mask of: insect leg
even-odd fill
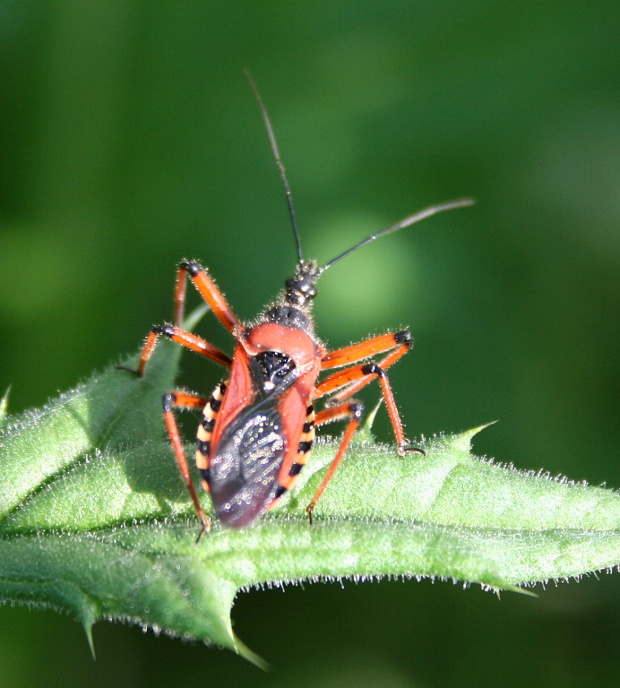
[[[133,371],[138,377],[142,377],[146,365],[152,354],[156,344],[160,336],[165,336],[179,344],[208,358],[230,369],[232,362],[230,357],[200,337],[192,333],[186,331],[177,326],[167,325],[159,325],[152,328],[147,338],[141,354],[138,366],[137,371]]]
[[[316,387],[315,398],[328,394],[334,394],[329,402],[340,402],[349,398],[378,377],[396,440],[399,454],[403,455],[407,449],[402,423],[389,380],[385,371],[407,353],[411,346],[411,335],[407,330],[399,333],[383,335],[328,354],[321,360],[327,368],[334,367],[365,359],[378,353],[389,352],[379,363],[371,362],[354,365],[331,374]]]
[[[412,345],[412,338],[409,330],[381,335],[344,348],[326,353],[321,360],[322,369],[340,367],[366,359],[395,349],[390,356],[395,358],[387,366],[382,362],[382,367],[388,367],[409,351]]]
[[[396,362],[409,351],[412,345],[412,338],[409,330],[396,333],[384,335],[326,354],[322,360],[322,368],[330,368],[345,365],[363,360],[378,353],[390,352],[377,365],[384,371]],[[323,393],[333,392],[338,386],[346,388],[332,396],[332,401],[338,402],[352,396],[374,379],[374,376],[364,377],[347,387],[347,383],[333,385],[330,381],[334,377],[338,378],[338,374],[332,374],[316,387],[320,392],[324,384],[327,389]]]
[[[205,302],[209,305],[215,315],[224,327],[231,333],[241,324],[237,318],[222,293],[199,262],[195,260],[183,260],[179,265],[177,273],[175,292],[175,325],[181,326],[183,318],[185,295],[186,277],[189,276]]]
[[[160,335],[166,336],[174,341],[211,359],[220,364],[230,368],[232,359],[215,347],[196,335],[189,333],[181,328],[184,312],[187,275],[192,280],[203,299],[210,307],[223,326],[231,333],[240,324],[223,295],[203,267],[196,261],[188,261],[184,260],[178,266],[175,284],[175,307],[174,311],[175,321],[175,326],[166,325],[153,327],[146,340],[141,355],[137,371],[126,369],[140,377],[143,375],[145,367],[152,354]]]
[[[328,393],[333,390],[343,388],[341,392],[331,399],[338,401],[350,397],[352,391],[366,385],[376,377],[378,377],[383,396],[393,429],[396,440],[398,453],[403,456],[407,450],[407,441],[405,440],[403,427],[390,384],[384,369],[378,363],[370,362],[351,367],[333,374],[317,386],[317,390],[323,394]]]
[[[337,452],[328,469],[319,487],[315,493],[310,503],[306,509],[306,513],[311,525],[313,518],[313,512],[317,503],[334,474],[346,451],[361,421],[364,409],[363,404],[356,401],[349,401],[338,406],[320,411],[316,416],[315,423],[316,425],[341,419],[342,418],[350,418]]]
[[[208,400],[185,392],[178,391],[165,394],[163,398],[163,413],[166,426],[181,474],[191,496],[200,524],[200,531],[195,543],[198,543],[204,532],[210,530],[210,521],[203,509],[196,493],[191,477],[185,453],[173,409],[178,408],[203,408]]]

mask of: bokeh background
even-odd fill
[[[322,338],[334,346],[409,324],[416,338],[415,351],[395,368],[392,378],[410,437],[465,429],[497,418],[501,421],[475,439],[475,451],[517,465],[620,488],[620,321],[620,14],[615,0],[377,2],[361,0],[238,2],[0,1],[0,389],[11,385],[11,411],[35,406],[127,352],[135,351],[151,324],[171,318],[174,266],[181,257],[197,257],[207,264],[241,317],[251,319],[275,294],[294,265],[294,247],[281,187],[257,107],[241,71],[250,67],[270,111],[294,192],[306,255],[325,262],[352,243],[426,205],[463,196],[476,197],[476,207],[445,214],[368,247],[327,273],[320,283],[315,319]],[[0,687],[7,686],[242,686],[383,687],[620,685],[620,576],[603,575],[567,585],[540,587],[536,599],[429,581],[307,586],[241,594],[233,611],[237,633],[274,666],[267,675],[230,653],[142,633],[138,628],[99,623],[94,633],[98,657],[93,663],[80,625],[50,612],[0,608]],[[182,381],[205,392],[219,377],[218,369],[185,356]],[[226,334],[209,318],[200,330],[221,346],[228,346]],[[389,426],[381,417],[376,433],[389,441]]]

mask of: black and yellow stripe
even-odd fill
[[[268,508],[271,509],[279,498],[287,491],[291,489],[296,481],[298,476],[309,457],[310,452],[313,445],[315,434],[315,413],[313,405],[311,403],[307,408],[306,413],[306,417],[300,437],[298,447],[296,459],[290,466],[288,474],[278,486],[275,492],[273,500]]]
[[[203,488],[209,492],[210,488],[209,463],[210,443],[216,417],[221,405],[229,380],[219,383],[212,393],[204,407],[201,422],[198,429],[197,436],[196,464],[201,476]]]

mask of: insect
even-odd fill
[[[178,390],[163,395],[163,416],[179,468],[194,505],[200,524],[199,540],[211,523],[200,503],[190,475],[188,463],[174,413],[175,409],[201,409],[202,416],[197,433],[196,462],[204,489],[210,493],[217,518],[228,527],[239,528],[251,524],[274,505],[293,486],[310,454],[317,426],[342,419],[347,424],[334,458],[306,511],[311,524],[314,508],[340,463],[363,417],[363,405],[353,396],[376,378],[379,382],[394,433],[399,454],[418,449],[408,447],[403,427],[386,371],[411,349],[412,339],[409,329],[380,335],[331,352],[315,335],[312,317],[312,303],[317,293],[316,282],[325,271],[347,256],[376,239],[409,226],[439,212],[472,204],[472,200],[462,199],[429,207],[363,240],[321,267],[313,260],[304,260],[290,187],[267,111],[252,79],[247,75],[261,112],[284,189],[296,243],[298,259],[296,269],[275,302],[250,325],[240,322],[205,268],[197,260],[184,260],[177,266],[174,323],[152,327],[142,351],[136,375],[142,376],[158,340],[163,336],[225,367],[229,372],[226,380],[219,384],[208,398]],[[199,336],[181,328],[188,277],[224,328],[237,340],[232,358]],[[327,398],[321,410],[315,411],[315,401]],[[322,371],[331,371],[320,381]]]

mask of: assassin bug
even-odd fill
[[[317,280],[329,268],[358,249],[380,237],[409,226],[439,212],[472,204],[472,200],[464,199],[429,207],[371,236],[319,267],[315,260],[304,260],[290,188],[267,111],[252,79],[247,75],[261,112],[284,189],[296,243],[298,260],[296,270],[275,302],[250,325],[243,324],[233,312],[219,288],[197,260],[184,260],[178,265],[175,293],[175,323],[153,327],[147,338],[135,374],[140,377],[161,335],[229,369],[229,376],[206,398],[179,390],[163,395],[163,417],[184,482],[190,493],[200,524],[199,539],[211,526],[196,494],[173,409],[202,409],[202,418],[197,433],[196,462],[204,489],[210,493],[217,518],[227,526],[238,528],[251,524],[274,505],[292,487],[307,460],[313,443],[315,426],[338,420],[348,421],[338,450],[306,511],[310,523],[315,506],[337,468],[359,426],[364,406],[352,396],[372,381],[378,379],[394,433],[399,454],[418,449],[408,447],[386,370],[408,352],[413,342],[409,330],[381,335],[331,352],[315,336],[311,312]],[[202,338],[182,329],[187,277],[216,316],[237,342],[232,358]],[[314,402],[322,397],[329,397],[323,409],[315,413]],[[341,368],[318,382],[321,371]]]

